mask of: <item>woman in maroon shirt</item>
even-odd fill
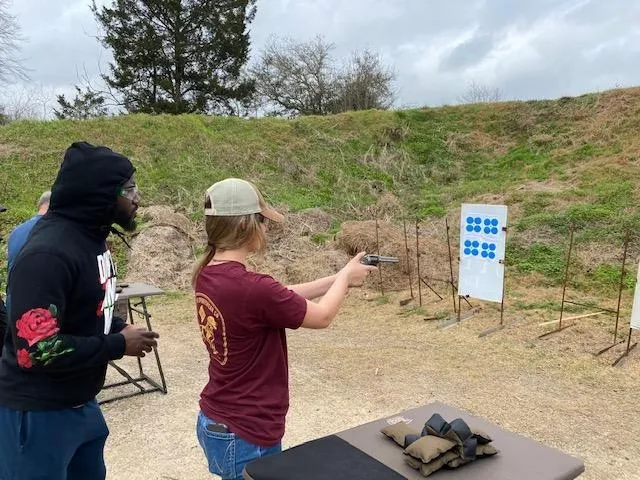
[[[247,255],[266,249],[266,234],[269,221],[282,222],[284,216],[267,206],[258,189],[251,183],[240,179],[229,178],[211,186],[205,194],[205,223],[208,241],[206,250],[194,273],[193,282],[198,320],[203,341],[210,355],[209,380],[201,394],[197,428],[197,436],[207,458],[210,472],[228,480],[242,479],[243,468],[249,461],[281,451],[281,442],[285,428],[285,419],[289,406],[287,349],[285,328],[327,328],[339,310],[349,287],[362,285],[368,274],[377,268],[360,263],[364,252],[357,255],[335,275],[303,284],[284,287],[270,276],[249,271],[246,267]],[[321,297],[317,302],[309,301]]]

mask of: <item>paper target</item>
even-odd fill
[[[502,302],[504,278],[504,262],[506,242],[507,207],[499,205],[463,204],[461,211],[460,236],[459,295],[472,297],[483,300],[498,302]]]

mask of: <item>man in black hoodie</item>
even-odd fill
[[[127,326],[123,320],[113,316],[116,293],[116,271],[105,241],[114,223],[127,230],[135,229],[135,215],[139,199],[134,177],[134,168],[128,158],[105,148],[82,142],[72,144],[66,153],[53,187],[49,212],[33,228],[28,242],[20,252],[9,275],[7,289],[10,302],[8,325],[11,334],[5,335],[3,356],[0,360],[0,480],[102,480],[107,475],[102,452],[109,431],[95,398],[103,386],[108,362],[126,355],[142,356],[156,345],[157,334],[138,327]]]

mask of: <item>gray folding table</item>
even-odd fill
[[[493,438],[491,444],[501,452],[497,455],[472,462],[457,469],[440,469],[427,478],[435,480],[470,480],[573,480],[584,472],[584,465],[581,460],[522,436],[505,430],[480,418],[442,403],[436,402],[364,424],[331,436],[345,441],[345,452],[352,446],[389,469],[388,478],[402,478],[410,480],[425,480],[423,476],[406,463],[402,448],[380,432],[382,428],[398,421],[405,421],[419,432],[432,414],[439,413],[447,422],[461,417],[470,426],[482,429]],[[349,462],[345,462],[344,472],[335,473],[336,460],[340,460],[338,455],[315,464],[312,456],[306,457],[304,462],[296,461],[296,455],[302,456],[313,450],[314,443],[330,437],[324,437],[274,455],[272,459],[266,457],[248,464],[243,473],[246,480],[288,480],[314,478],[324,478],[322,468],[334,468],[331,476],[337,480],[351,478],[359,472],[349,472]]]
[[[160,380],[160,384],[144,372],[141,359],[137,358],[138,371],[137,376],[133,376],[114,361],[109,361],[109,366],[116,370],[125,380],[105,385],[102,391],[131,384],[136,387],[134,391],[99,400],[100,405],[117,400],[153,392],[167,393],[167,387],[158,351],[154,346],[153,351]],[[151,318],[147,308],[146,298],[152,296],[163,295],[164,291],[156,287],[141,283],[123,283],[119,285],[122,289],[118,294],[115,314],[121,316],[131,324],[135,324],[134,319],[136,314],[145,321],[148,330],[152,331]]]

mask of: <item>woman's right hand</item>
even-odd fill
[[[361,252],[356,255],[343,267],[342,271],[347,275],[349,287],[358,287],[363,285],[368,275],[372,272],[379,269],[375,266],[362,264],[361,260],[366,254],[366,252]]]

